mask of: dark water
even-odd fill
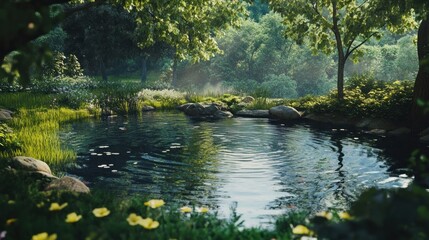
[[[66,127],[62,135],[65,143],[78,151],[78,168],[70,169],[69,173],[79,176],[93,188],[105,188],[119,192],[150,194],[170,202],[185,204],[205,205],[220,211],[221,215],[228,215],[230,207],[236,203],[238,213],[242,214],[247,226],[255,226],[269,222],[273,216],[297,209],[303,209],[312,212],[330,208],[344,209],[363,189],[374,186],[387,188],[407,186],[411,180],[406,174],[407,170],[402,168],[400,162],[407,158],[409,151],[403,144],[397,144],[382,137],[369,136],[361,132],[344,129],[323,128],[303,123],[297,124],[283,124],[265,119],[253,119],[239,118],[217,121],[204,121],[192,120],[180,113],[168,113],[154,112],[138,117],[120,118],[113,121],[99,120],[75,123]]]

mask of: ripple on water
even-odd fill
[[[269,222],[268,217],[299,209],[314,211],[331,207],[344,208],[364,189],[373,186],[384,187],[404,187],[411,181],[410,177],[402,175],[403,171],[395,171],[395,166],[390,165],[396,157],[379,144],[383,139],[373,139],[359,132],[343,129],[330,129],[317,128],[307,124],[282,124],[263,119],[253,119],[239,118],[213,122],[196,121],[176,113],[151,113],[138,118],[118,119],[114,122],[98,121],[73,123],[73,134],[63,134],[64,141],[79,152],[78,160],[83,167],[69,170],[74,174],[82,177],[94,187],[106,187],[112,190],[143,193],[162,198],[168,201],[186,204],[207,205],[220,211],[221,215],[227,216],[231,205],[236,204],[238,213],[242,214],[248,225],[257,225]],[[121,130],[126,124],[126,131]],[[402,146],[391,146],[397,148]]]

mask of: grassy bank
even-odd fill
[[[0,152],[0,157],[6,158],[14,156],[28,156],[43,160],[54,167],[76,160],[76,153],[72,150],[64,148],[61,143],[59,135],[60,126],[67,122],[74,121],[90,117],[91,115],[89,111],[85,109],[72,109],[64,107],[58,107],[55,103],[58,98],[57,94],[43,94],[27,92],[18,92],[14,93],[4,93],[0,94],[0,106],[16,111],[13,119],[7,123],[12,130],[8,133],[16,143],[14,147]]]
[[[90,117],[90,113],[86,110],[74,110],[65,108],[51,109],[32,109],[28,110],[21,107],[18,114],[9,124],[14,130],[13,130],[20,144],[20,148],[10,151],[5,151],[0,153],[0,157],[23,156],[30,156],[44,161],[51,165],[55,166],[76,160],[76,153],[72,150],[63,148],[59,136],[60,125],[64,123]]]

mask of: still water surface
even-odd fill
[[[407,156],[407,150],[402,146],[387,142],[385,138],[366,135],[359,131],[328,127],[318,127],[306,123],[294,124],[284,124],[266,119],[236,118],[218,121],[203,121],[191,119],[180,113],[170,112],[146,113],[139,117],[120,118],[113,120],[94,120],[75,123],[65,127],[62,136],[64,143],[78,151],[77,167],[70,169],[68,173],[79,176],[93,188],[106,188],[111,191],[146,194],[182,205],[191,204],[199,206],[204,205],[219,211],[222,216],[228,216],[231,206],[237,205],[237,211],[248,226],[266,225],[274,216],[298,209],[303,209],[313,213],[322,209],[335,208],[340,209],[345,208],[363,189],[374,186],[384,188],[405,187],[411,180],[406,174],[406,170],[396,163]]]

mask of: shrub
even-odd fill
[[[367,117],[382,118],[400,121],[405,121],[412,103],[413,81],[382,82],[369,77],[361,76],[363,77],[354,77],[344,91],[344,100],[340,101],[337,98],[337,92],[333,91],[326,96],[314,97],[309,96],[295,100],[286,101],[286,103],[301,110],[307,110],[316,113],[332,113],[352,117]]]
[[[273,98],[296,98],[297,96],[297,83],[289,77],[284,74],[277,75],[271,74],[266,77],[264,81],[261,85],[261,87],[267,90],[269,96]]]
[[[10,128],[5,124],[0,124],[0,151],[9,153],[17,150],[20,149],[21,145],[18,140],[17,136],[13,133],[12,129]]]

